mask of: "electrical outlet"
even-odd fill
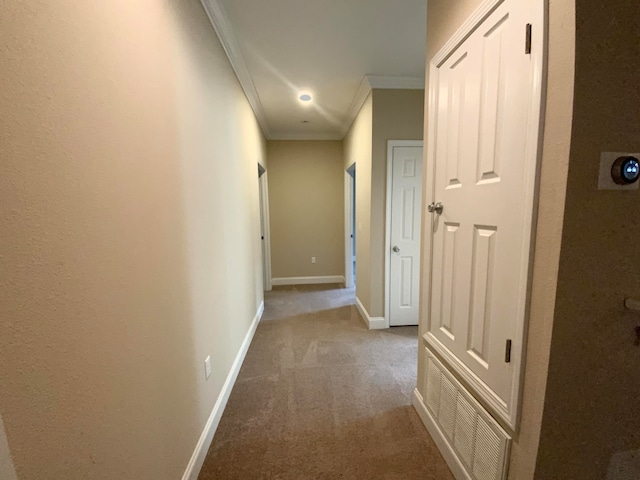
[[[211,364],[211,360],[210,356],[207,356],[206,360],[205,358],[205,376],[207,380],[210,376],[212,371]]]
[[[314,264],[316,263],[316,257],[311,257],[311,263]]]

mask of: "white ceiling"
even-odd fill
[[[342,139],[370,88],[424,88],[426,20],[426,0],[202,0],[267,138],[272,139]],[[308,89],[315,96],[312,106],[299,103],[297,92]]]

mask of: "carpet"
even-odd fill
[[[453,478],[444,460],[411,405],[410,397],[416,383],[418,338],[417,327],[396,327],[386,330],[368,331],[356,308],[354,290],[335,285],[278,286],[265,294],[265,310],[200,473],[199,480],[254,479],[301,480],[310,479],[399,479],[448,480]]]

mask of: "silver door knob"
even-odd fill
[[[392,252],[398,253],[400,250],[398,246],[393,246],[392,250],[394,251]]]
[[[430,213],[436,212],[438,215],[442,214],[443,210],[443,204],[439,202],[436,203],[432,202],[427,208]]]

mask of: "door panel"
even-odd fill
[[[534,92],[532,87],[533,65],[523,49],[526,14],[518,1],[504,1],[431,74],[435,112],[432,134],[435,141],[433,200],[444,205],[443,213],[427,219],[432,221],[432,267],[428,339],[453,360],[451,364],[462,365],[506,407],[514,389],[515,370],[512,363],[505,362],[506,339],[514,339],[522,322],[521,300],[526,296],[526,273],[532,213],[532,168],[526,163],[537,159],[527,158],[528,123]]]
[[[414,241],[414,233],[416,229],[415,220],[415,210],[417,198],[416,197],[416,187],[402,187],[402,205],[401,209],[402,221],[402,225],[401,229],[402,233],[402,240],[407,241]]]
[[[391,189],[390,193],[391,203],[389,212],[390,216],[389,275],[389,322],[390,326],[407,325],[417,325],[419,313],[419,280],[420,248],[422,184],[422,147],[394,146],[391,158]]]
[[[491,183],[500,181],[500,152],[496,152],[496,145],[499,137],[504,132],[503,117],[506,89],[506,77],[507,68],[502,67],[503,36],[508,20],[508,15],[501,18],[498,23],[483,36],[481,95],[479,134],[478,163],[477,183]]]
[[[475,226],[474,230],[471,281],[471,303],[469,323],[469,334],[467,350],[483,367],[488,368],[489,336],[491,321],[491,306],[494,274],[495,248],[497,228],[484,228]]]
[[[412,290],[414,274],[413,267],[413,257],[403,256],[401,258],[400,265],[401,269],[400,276],[402,284],[400,289],[401,293],[401,297],[398,305],[403,308],[410,308],[413,304],[413,292]]]
[[[460,167],[461,141],[464,140],[464,130],[461,128],[465,121],[466,94],[467,87],[466,82],[469,77],[468,72],[468,52],[464,52],[464,54],[450,67],[449,76],[451,87],[448,100],[449,108],[447,135],[446,137],[448,153],[446,162],[447,182],[446,188],[457,188],[461,187],[459,167]]]
[[[454,327],[454,306],[456,299],[456,293],[454,289],[456,282],[456,278],[455,259],[459,243],[457,235],[460,225],[453,223],[447,223],[445,227],[443,244],[443,251],[442,258],[443,262],[442,269],[442,292],[440,296],[435,297],[440,299],[441,303],[439,305],[434,301],[434,307],[440,307],[441,317],[441,329],[451,340],[455,340]]]

